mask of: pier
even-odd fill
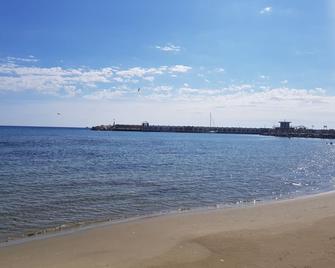
[[[284,137],[316,138],[327,139],[335,139],[335,129],[308,129],[304,127],[291,127],[289,122],[281,121],[279,127],[269,128],[258,128],[236,127],[219,127],[191,126],[179,126],[157,125],[150,125],[147,121],[139,125],[121,124],[105,125],[95,126],[90,129],[97,131],[126,131],[149,132],[163,132],[186,133],[203,133],[226,134],[247,134]]]

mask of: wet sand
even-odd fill
[[[70,268],[79,267],[194,267],[297,267],[305,268],[316,267],[335,267],[335,192],[309,197],[263,204],[242,208],[233,208],[183,213],[179,214],[168,215],[97,227],[64,235],[40,239],[0,248],[0,267],[54,267]]]

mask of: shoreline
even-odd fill
[[[37,240],[42,240],[60,236],[65,236],[74,233],[101,227],[110,226],[117,224],[121,224],[154,218],[187,214],[200,213],[204,213],[214,211],[218,211],[218,212],[229,209],[240,209],[265,205],[269,205],[274,203],[287,202],[308,198],[311,198],[329,194],[335,194],[335,190],[329,190],[331,191],[313,193],[300,195],[289,195],[282,198],[266,198],[261,200],[245,201],[241,201],[234,203],[224,203],[214,204],[211,206],[187,208],[182,208],[166,211],[160,211],[149,214],[122,218],[113,220],[109,219],[94,220],[83,222],[65,223],[59,226],[51,227],[26,233],[16,237],[10,237],[3,241],[0,241],[0,248],[9,247],[13,245],[18,245]]]
[[[8,239],[0,242],[0,249],[6,247],[28,243],[31,241],[48,239],[53,237],[64,236],[74,233],[101,227],[110,226],[117,224],[121,224],[159,217],[198,213],[204,213],[212,211],[218,211],[218,212],[229,209],[237,209],[261,206],[297,200],[316,197],[329,194],[335,194],[335,190],[330,190],[330,191],[299,195],[296,196],[292,195],[286,196],[283,198],[271,198],[259,200],[247,201],[242,201],[234,203],[229,203],[225,204],[223,203],[205,207],[181,208],[175,210],[154,212],[150,214],[122,218],[113,220],[111,219],[105,219],[94,221],[68,223],[58,226],[41,229],[31,232],[26,233],[21,236],[10,238],[6,238]]]
[[[295,265],[307,261],[311,254],[318,258],[328,250],[334,248],[334,253],[327,260],[327,265],[319,264],[315,267],[332,267],[335,263],[335,233],[333,229],[335,222],[335,191],[331,191],[289,199],[256,203],[247,206],[186,211],[118,222],[109,222],[78,230],[42,236],[25,242],[0,247],[0,267],[160,267],[202,267],[210,264],[214,267],[243,267],[243,259],[248,263],[254,263],[262,267],[275,267],[262,265],[271,256],[276,259],[278,267],[286,267],[283,261],[286,257],[290,264]],[[295,246],[291,250],[300,252],[293,254],[278,252],[276,248],[290,248],[291,244]],[[268,247],[276,250],[263,256],[263,251],[267,251]],[[227,244],[236,246],[231,253],[231,248],[221,248]],[[232,257],[238,251],[243,250],[246,246],[245,252],[239,252],[239,256]],[[263,249],[259,252],[253,252],[258,246]],[[221,259],[229,266],[222,266]],[[218,260],[218,252],[224,256]],[[311,259],[308,263],[318,263]],[[267,244],[266,248],[262,248],[263,244]],[[313,238],[312,242],[308,240]]]

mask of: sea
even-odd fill
[[[328,140],[295,138],[286,138],[250,135],[175,133],[121,132],[101,132],[83,128],[9,127],[0,127],[0,242],[12,240],[56,230],[98,222],[111,221],[203,208],[213,208],[292,198],[334,190],[335,182],[335,148]]]

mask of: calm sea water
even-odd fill
[[[310,139],[294,139],[240,135],[194,134],[111,132],[96,132],[84,129],[13,127],[0,127],[0,241],[44,229],[81,222],[88,222],[109,219],[114,220],[160,212],[235,203],[282,198],[333,190],[335,181],[335,146],[328,145],[326,140]]]

